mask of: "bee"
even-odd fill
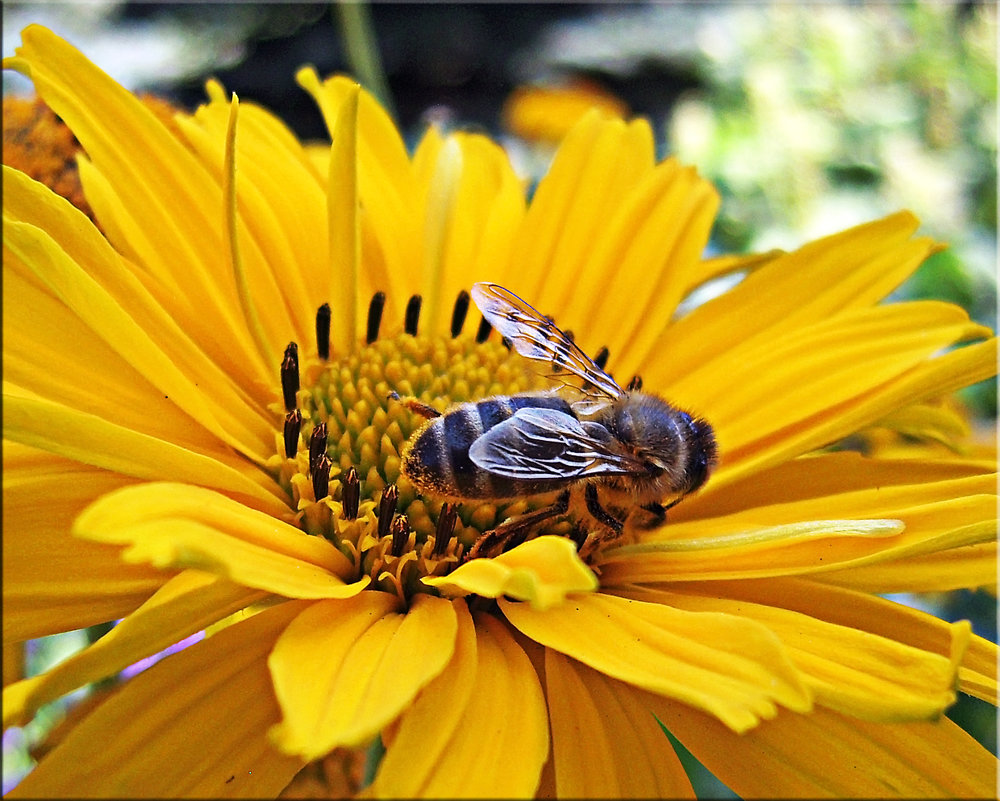
[[[625,390],[550,320],[510,291],[494,283],[476,283],[470,294],[488,322],[525,358],[548,365],[562,386],[545,392],[498,396],[452,406],[442,414],[414,400],[408,407],[430,418],[410,439],[402,454],[402,472],[420,492],[452,501],[509,499],[559,492],[553,504],[508,520],[476,541],[467,558],[495,555],[524,540],[539,522],[569,513],[571,497],[583,496],[582,508],[598,524],[596,529],[575,536],[582,557],[602,543],[620,538],[628,515],[638,507],[650,514],[652,523],[663,522],[667,510],[705,483],[716,463],[717,449],[713,428],[706,421],[677,408],[657,396],[639,391],[636,379]]]

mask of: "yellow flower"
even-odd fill
[[[995,582],[995,461],[971,458],[875,458],[821,449],[893,414],[994,374],[996,340],[957,308],[939,302],[880,303],[935,247],[904,212],[781,254],[701,260],[718,199],[709,185],[671,160],[656,164],[649,124],[586,115],[568,136],[530,202],[500,149],[482,136],[427,132],[411,158],[386,114],[348,79],[298,75],[323,112],[333,140],[327,157],[315,158],[276,118],[209,85],[210,102],[171,129],[56,35],[32,26],[8,66],[26,74],[84,147],[79,176],[104,234],[68,203],[14,169],[4,168],[4,644],[123,617],[106,637],[45,673],[4,688],[4,725],[24,723],[42,704],[206,629],[208,637],[117,686],[59,741],[13,795],[279,795],[297,776],[314,791],[324,758],[353,776],[343,750],[385,743],[366,793],[376,796],[689,796],[693,792],[660,724],[740,796],[905,795],[989,796],[995,793],[996,759],[942,714],[960,690],[996,702],[996,647],[957,624],[881,599],[875,592],[950,590]],[[482,532],[546,499],[445,506],[416,492],[400,472],[400,449],[422,421],[389,391],[445,409],[451,402],[551,385],[470,317],[466,290],[478,279],[499,282],[555,318],[589,354],[609,348],[608,369],[712,421],[720,464],[706,486],[652,531],[636,529],[582,561],[571,538],[573,517],[494,559],[460,560]],[[674,320],[679,301],[710,278],[737,270],[750,273],[735,288]]]
[[[503,111],[504,126],[520,137],[528,140],[552,145],[556,144],[593,108],[599,109],[609,116],[622,117],[627,115],[628,109],[625,103],[593,83],[582,80],[574,80],[563,85],[541,86],[526,85],[517,87],[505,101]]]

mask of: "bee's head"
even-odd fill
[[[707,479],[716,462],[717,448],[713,430],[707,422],[675,408],[655,396],[636,393],[628,396],[626,400],[616,405],[611,423],[615,434],[622,442],[635,450],[647,463],[652,474],[670,473],[674,489],[686,493],[698,489]]]

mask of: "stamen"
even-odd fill
[[[314,471],[320,457],[326,453],[328,433],[327,425],[325,422],[321,422],[314,428],[310,437],[309,450],[309,466],[310,472]]]
[[[405,314],[404,329],[406,333],[414,336],[417,334],[420,310],[422,301],[421,295],[413,295],[408,302]]]
[[[315,501],[319,501],[325,498],[329,495],[329,481],[332,462],[324,452],[317,461],[312,473],[312,481]]]
[[[609,359],[609,352],[608,348],[602,346],[595,356],[594,361],[601,369],[604,369]]]
[[[482,344],[486,342],[492,329],[491,325],[485,317],[483,317],[480,322],[475,339],[477,343]]]
[[[470,303],[470,294],[463,289],[459,294],[456,300],[453,312],[450,331],[453,339],[461,333]]]
[[[378,523],[378,535],[380,539],[386,536],[390,533],[390,529],[393,517],[396,511],[398,496],[398,490],[395,484],[391,484],[384,491],[379,504]]]
[[[458,504],[455,504],[446,502],[442,504],[437,524],[435,536],[435,542],[432,554],[436,557],[443,555],[452,536],[456,525]]]
[[[394,516],[391,525],[391,534],[392,538],[391,551],[392,555],[397,557],[402,556],[405,547],[409,538],[409,529],[406,516],[401,514]]]
[[[296,396],[300,386],[297,346],[295,342],[290,342],[285,350],[280,372],[284,404],[286,411],[291,413],[296,407]]]
[[[352,466],[347,470],[342,483],[342,504],[344,517],[349,520],[355,520],[358,516],[360,497],[360,485],[356,469]]]
[[[295,409],[286,414],[283,433],[285,456],[290,459],[294,457],[298,448],[298,443],[302,420],[302,416],[299,410]]]
[[[641,376],[637,375],[634,375],[627,385],[625,389],[626,391],[633,392],[641,390],[643,383]]]
[[[385,302],[385,293],[380,291],[374,294],[370,302],[368,313],[366,333],[366,343],[371,344],[377,339],[381,322],[382,315]]]
[[[318,356],[325,361],[329,360],[330,352],[330,333],[332,312],[328,303],[324,303],[319,308],[317,312],[315,325]]]

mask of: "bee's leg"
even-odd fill
[[[414,398],[401,398],[397,392],[393,391],[388,394],[387,398],[398,401],[415,413],[429,419],[435,418],[441,416],[441,413],[432,407]]]
[[[605,531],[591,531],[579,548],[580,557],[585,559],[603,542],[616,539],[622,534],[624,523],[601,506],[597,492],[597,486],[593,484],[588,484],[585,489],[585,500],[588,511],[596,520],[604,526]]]
[[[587,508],[591,515],[602,524],[612,531],[616,535],[621,534],[624,524],[621,520],[611,514],[602,507],[599,500],[597,492],[597,486],[593,484],[588,484],[585,489],[585,499]]]
[[[653,502],[639,507],[650,514],[651,518],[648,522],[644,522],[643,527],[651,528],[662,524],[666,519],[666,515],[667,507],[657,502]]]
[[[533,527],[542,522],[551,518],[566,514],[569,508],[570,495],[568,490],[560,494],[553,504],[511,519],[501,524],[494,529],[486,532],[475,542],[463,561],[484,557],[496,556],[522,543],[527,537]]]

